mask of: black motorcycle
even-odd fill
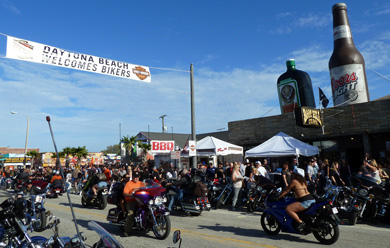
[[[96,189],[97,193],[96,197],[93,196],[93,193],[89,192],[85,190],[82,190],[81,197],[81,203],[83,207],[96,207],[102,210],[106,208],[107,204],[107,199],[108,191],[107,187],[99,187]]]
[[[352,206],[354,195],[352,191],[349,187],[343,186],[338,186],[332,185],[332,181],[328,179],[325,188],[324,186],[325,193],[319,198],[323,198],[331,200],[333,202],[333,206],[337,208],[339,219],[348,219],[350,225],[355,225],[359,214],[359,210]]]
[[[249,193],[248,200],[248,212],[252,212],[256,210],[261,210],[265,208],[265,199],[271,190],[277,188],[276,184],[267,178],[262,176],[255,176],[255,184],[251,186],[253,187]]]
[[[11,197],[7,199],[0,204],[0,247],[22,247],[22,243],[24,240],[31,241],[28,231],[32,231],[33,230],[30,219],[28,218],[27,209],[27,204],[25,199],[22,194],[19,194],[14,197]]]
[[[230,179],[227,179],[225,184],[222,189],[222,190],[219,195],[213,200],[213,204],[215,208],[215,209],[219,209],[220,207],[224,205],[228,205],[229,201],[231,201],[232,200],[233,184]]]

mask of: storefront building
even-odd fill
[[[353,171],[357,171],[366,153],[380,162],[390,161],[390,97],[389,96],[373,101],[359,104],[323,109],[323,128],[315,128],[301,127],[297,126],[294,114],[292,113],[268,117],[229,122],[229,142],[243,146],[245,151],[262,143],[281,131],[300,140],[316,146],[320,149],[320,157],[327,158],[332,161],[345,158],[350,165]]]

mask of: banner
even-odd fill
[[[151,152],[155,154],[158,153],[169,153],[172,151],[174,151],[175,146],[175,142],[173,141],[162,141],[152,140],[154,141],[150,141],[151,147]]]
[[[151,76],[149,67],[141,66],[94,56],[67,51],[62,49],[30,41],[9,36],[7,36],[7,46],[6,57],[9,58],[38,63],[51,65],[73,69],[91,72],[118,77],[127,79],[131,79],[151,83]]]
[[[189,156],[191,157],[196,156],[196,141],[192,140],[189,140]]]

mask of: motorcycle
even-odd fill
[[[27,206],[26,200],[22,194],[18,194],[14,197],[11,197],[3,201],[0,205],[0,247],[7,247],[11,248],[18,247],[22,247],[22,243],[24,240],[31,241],[28,231],[32,231],[33,229],[31,219],[28,217],[26,205]]]
[[[305,211],[298,213],[299,217],[304,221],[305,225],[301,232],[297,230],[297,223],[286,213],[285,208],[288,205],[297,200],[291,197],[277,200],[277,190],[272,190],[265,200],[266,208],[263,213],[260,220],[263,230],[270,235],[276,235],[281,231],[289,233],[308,235],[311,232],[320,243],[329,245],[335,243],[338,239],[340,234],[339,227],[337,223],[337,209],[333,207],[330,200],[317,201],[313,204]]]
[[[214,181],[207,181],[208,193],[209,191],[208,198],[211,203],[212,202],[219,196],[223,188],[222,187],[221,182],[217,179],[212,180]]]
[[[188,192],[189,193],[184,193],[182,199],[174,204],[173,209],[177,210],[181,209],[180,210],[193,216],[200,216],[203,210],[205,210],[210,211],[211,207],[211,205],[206,195],[196,195],[192,193]],[[176,191],[174,186],[168,186],[167,189],[167,200],[169,203],[172,197],[176,197],[177,191]]]
[[[83,190],[81,192],[81,203],[83,207],[96,207],[102,210],[106,208],[107,204],[107,196],[108,192],[107,187],[99,187],[96,189],[97,193],[96,198],[93,198],[93,193]]]
[[[47,191],[46,193],[48,197],[53,198],[58,198],[60,196],[65,192],[63,182],[62,180],[54,180],[53,183],[47,185]]]
[[[4,184],[6,185],[4,185],[6,190],[8,190],[12,189],[13,183],[13,181],[11,177],[8,177],[4,179]]]
[[[342,219],[348,219],[350,225],[355,225],[356,223],[359,212],[358,210],[352,207],[353,198],[353,194],[352,190],[348,187],[344,186],[336,186],[332,185],[332,182],[328,179],[325,188],[324,186],[325,194],[320,198],[323,198],[331,200],[338,211],[338,216]]]
[[[230,199],[231,201],[231,197],[233,190],[233,185],[231,181],[232,180],[226,180],[226,183],[223,188],[219,196],[217,197],[213,200],[213,204],[215,208],[216,209],[220,208],[223,205],[227,205],[227,201]]]
[[[34,231],[41,232],[45,230],[47,221],[47,216],[51,213],[45,209],[44,204],[46,200],[46,198],[45,194],[41,194],[39,195],[30,195],[30,197],[26,199],[26,207],[27,205],[26,213],[27,213],[32,225],[32,227]]]
[[[81,248],[88,247],[85,243],[87,239],[81,231],[79,235],[76,234],[72,237],[60,237],[58,233],[58,226],[60,223],[60,219],[56,219],[51,223],[49,224],[47,228],[51,228],[55,234],[48,239],[41,236],[34,236],[24,242],[21,247],[24,248],[34,246],[32,247],[55,248],[66,248],[70,247],[75,248]],[[123,248],[123,246],[109,233],[102,227],[93,221],[88,222],[88,227],[99,235],[100,239],[92,246],[88,246],[94,248]]]
[[[263,209],[265,208],[265,204],[264,204],[266,196],[268,195],[271,190],[276,189],[276,185],[270,180],[265,177],[261,176],[256,176],[255,179],[256,184],[251,186],[253,187],[250,192],[248,198],[248,204],[247,204],[249,213],[250,212],[252,212],[258,209]]]
[[[138,204],[134,216],[133,226],[132,229],[148,232],[152,230],[156,238],[163,240],[168,237],[171,229],[171,224],[169,216],[169,211],[166,210],[164,205],[167,201],[165,188],[156,183],[152,180],[149,179],[144,181],[145,186],[134,192],[134,196]],[[116,208],[110,209],[106,219],[111,223],[117,225],[123,229],[126,223],[126,214],[122,212],[120,205],[118,204]]]
[[[365,178],[352,176],[351,181],[353,186],[352,189],[354,196],[352,206],[359,214],[355,218],[355,224],[359,217],[371,220],[377,217],[390,217],[390,184],[386,184],[384,188],[382,185],[370,183],[367,185]]]

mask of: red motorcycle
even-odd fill
[[[133,229],[147,232],[151,230],[158,239],[166,239],[169,235],[171,228],[171,224],[169,216],[169,211],[167,211],[164,205],[167,201],[165,188],[162,187],[151,180],[145,180],[144,182],[146,186],[139,189],[134,194],[138,204],[134,217],[133,225]],[[125,215],[122,211],[119,204],[114,208],[110,209],[107,216],[107,220],[111,223],[118,225],[123,229],[125,225]]]

